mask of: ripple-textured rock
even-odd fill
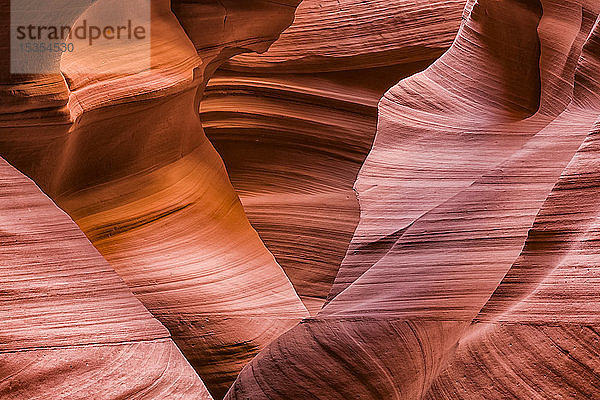
[[[69,217],[63,212],[29,180],[4,161],[0,159],[0,207],[1,211],[0,254],[2,261],[0,285],[0,397],[7,399],[165,399],[212,399],[202,382],[171,339],[169,333],[142,305]]]
[[[598,388],[595,320],[594,289],[586,286],[594,276],[563,259],[561,251],[572,249],[581,262],[590,245],[582,237],[593,225],[578,212],[593,216],[592,204],[579,208],[573,197],[543,217],[549,201],[561,193],[558,182],[575,179],[568,171],[593,140],[600,108],[597,98],[597,45],[598,7],[594,2],[480,1],[468,2],[463,23],[452,48],[424,72],[405,79],[389,91],[380,104],[377,136],[356,183],[362,213],[359,224],[326,305],[318,314],[282,336],[241,372],[228,398],[412,398],[590,398]],[[580,173],[584,188],[592,168],[584,163]],[[552,260],[568,262],[563,268],[552,269]],[[572,229],[581,222],[583,233]],[[536,224],[546,224],[548,228],[536,230]],[[325,359],[316,365],[308,360]]]
[[[197,110],[205,82],[218,64],[241,51],[264,50],[291,21],[297,2],[254,2],[251,8],[245,1],[172,2],[160,0],[152,3],[151,70],[137,64],[137,49],[115,47],[109,52],[96,52],[84,46],[55,60],[61,73],[44,76],[6,77],[0,154],[33,179],[76,222],[140,301],[172,334],[174,340],[216,397],[222,396],[243,366],[261,349],[308,314],[281,268],[248,222],[239,199],[230,184],[221,159],[203,133]],[[129,74],[104,73],[123,63],[130,63]]]
[[[286,272],[303,302],[314,315],[322,307],[358,223],[359,211],[353,186],[360,167],[371,147],[376,128],[377,104],[383,93],[400,79],[424,69],[449,47],[459,26],[464,1],[422,1],[414,2],[305,0],[299,5],[294,22],[264,54],[242,54],[228,61],[209,82],[201,107],[201,116],[206,133],[223,158],[233,185],[239,194],[250,221]]]
[[[55,73],[32,75],[9,75],[7,56],[0,63],[0,341],[0,398],[191,398],[264,399],[595,399],[600,391],[598,233],[600,98],[600,6],[596,0],[495,0],[409,1],[305,0],[293,15],[300,0],[153,0],[150,70],[143,65],[142,47],[131,46],[102,51],[83,47],[63,56],[44,54]],[[8,55],[8,2],[1,0],[0,53]],[[131,72],[113,72],[125,64]]]

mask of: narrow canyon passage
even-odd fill
[[[121,0],[47,0],[0,0],[0,287],[0,399],[35,400],[199,399],[282,400],[596,399],[600,397],[600,272],[599,249],[600,4],[595,0]],[[87,36],[45,48],[46,41],[19,33],[47,31],[52,24],[84,25]],[[123,41],[112,34],[129,28],[136,32]]]
[[[462,1],[434,2],[428,10],[406,2],[391,5],[387,2],[333,1],[305,0],[299,5],[294,22],[265,53],[238,55],[224,64],[209,82],[200,107],[202,123],[208,137],[224,160],[230,179],[240,198],[251,223],[284,270],[311,314],[317,313],[325,302],[358,223],[360,211],[353,187],[360,169],[372,145],[376,130],[378,102],[386,91],[400,80],[426,68],[449,47],[457,31],[463,6]],[[422,27],[430,24],[434,28],[426,33]]]

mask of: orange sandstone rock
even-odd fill
[[[326,305],[314,318],[306,320],[273,343],[242,371],[227,398],[370,398],[374,399],[507,398],[589,398],[597,392],[595,314],[593,275],[573,267],[592,261],[584,255],[592,249],[583,238],[593,234],[593,205],[577,206],[584,193],[567,201],[562,187],[579,178],[571,173],[574,162],[582,163],[578,187],[589,187],[587,171],[594,172],[586,156],[592,150],[600,108],[597,99],[597,43],[598,5],[592,2],[469,1],[463,23],[452,48],[424,72],[405,79],[389,91],[380,104],[377,136],[356,183],[361,209],[361,220]],[[555,209],[557,195],[564,201]]]
[[[249,224],[239,200],[230,184],[221,159],[203,133],[197,110],[198,99],[213,68],[228,57],[241,51],[265,49],[292,19],[296,2],[265,4],[249,13],[263,19],[246,27],[247,8],[244,1],[184,2],[154,1],[152,7],[151,70],[138,63],[136,48],[116,48],[98,53],[93,48],[79,47],[59,59],[60,75],[29,77],[7,82],[8,105],[2,109],[3,115],[0,154],[33,179],[62,208],[70,215],[143,304],[172,334],[174,340],[216,397],[222,396],[243,366],[262,348],[282,333],[294,326],[307,312],[285,274]],[[130,73],[105,73],[124,63],[130,63]],[[197,25],[209,30],[199,38],[194,30]]]
[[[142,305],[69,217],[63,212],[28,179],[3,160],[0,160],[0,207],[2,211],[0,218],[0,276],[0,398],[7,399],[165,399],[212,399],[202,382],[171,339],[169,333]]]
[[[385,91],[400,79],[425,68],[450,46],[460,23],[463,1],[348,1],[305,0],[299,5],[294,22],[264,54],[243,54],[230,59],[209,82],[200,109],[205,132],[223,158],[234,187],[239,194],[250,221],[283,268],[309,311],[314,314],[322,307],[358,223],[359,209],[353,186],[360,168],[371,147],[376,129],[377,103]]]

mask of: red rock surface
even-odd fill
[[[279,338],[243,370],[227,398],[389,398],[399,399],[428,398],[593,398],[598,394],[597,313],[597,292],[593,274],[592,245],[594,207],[584,196],[595,190],[592,164],[596,121],[600,113],[597,97],[598,7],[594,2],[469,1],[463,25],[451,49],[424,72],[405,79],[389,91],[380,104],[377,137],[356,182],[362,217],[326,305],[318,314]]]
[[[322,307],[358,223],[359,209],[353,186],[360,168],[371,147],[376,128],[377,104],[384,92],[401,78],[422,70],[450,46],[459,26],[464,1],[402,1],[392,4],[388,1],[341,1],[305,0],[299,5],[294,22],[265,54],[242,54],[227,62],[209,82],[201,107],[201,116],[206,134],[223,158],[233,185],[240,197],[250,221],[285,271],[307,308],[314,314]]]
[[[152,11],[152,70],[144,69],[138,48],[118,48],[106,53],[82,50],[52,58],[57,73],[44,75],[9,75],[7,56],[0,64],[0,155],[15,167],[0,161],[0,360],[0,398],[206,398],[247,399],[600,399],[600,278],[597,271],[600,98],[600,4],[591,0],[470,0],[466,1],[292,0],[155,0]],[[1,54],[8,54],[7,28],[2,30]],[[119,65],[129,65],[131,73],[110,73]]]
[[[169,332],[147,311],[69,217],[63,212],[29,180],[4,161],[0,159],[0,206],[1,210],[0,255],[2,261],[0,272],[0,399],[165,399],[212,399],[202,382],[170,338]]]
[[[154,1],[152,11],[152,70],[137,69],[135,50],[120,47],[101,54],[83,47],[58,59],[62,76],[10,76],[5,84],[0,154],[29,176],[71,216],[144,306],[170,331],[176,343],[216,397],[222,397],[241,369],[257,352],[308,314],[285,274],[249,224],[218,155],[203,133],[196,106],[213,67],[233,54],[253,50],[264,50],[291,21],[297,0],[287,4],[256,1],[257,7],[248,8],[245,1],[184,2]],[[124,75],[102,73],[122,63],[130,63],[132,73]],[[201,26],[212,31],[206,37],[189,26]],[[248,18],[255,15],[263,19],[246,26]]]

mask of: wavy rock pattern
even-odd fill
[[[600,394],[600,277],[597,270],[600,104],[600,4],[595,0],[485,0],[417,1],[300,0],[153,0],[150,71],[142,64],[142,47],[115,48],[109,52],[80,49],[62,56],[46,55],[57,73],[44,75],[11,75],[8,70],[8,1],[1,0],[0,125],[0,397],[20,399],[218,398],[235,399],[595,399]],[[112,72],[126,64],[131,73]]]
[[[154,1],[152,11],[152,70],[135,72],[135,49],[115,49],[107,55],[81,49],[57,59],[62,75],[43,77],[12,76],[5,80],[3,114],[0,154],[29,176],[70,215],[143,304],[172,334],[176,343],[216,397],[223,395],[241,369],[259,350],[298,322],[307,312],[286,276],[249,224],[217,153],[203,134],[197,111],[198,102],[212,69],[227,58],[242,51],[264,50],[291,21],[297,2],[193,1]],[[112,66],[131,62],[131,75],[102,74]],[[211,31],[211,36],[195,29],[195,25]]]
[[[251,222],[283,268],[306,306],[314,314],[322,307],[358,223],[359,211],[353,186],[360,168],[371,147],[376,128],[377,104],[383,93],[399,79],[424,69],[450,45],[459,25],[464,1],[402,1],[392,4],[388,1],[358,1],[304,0],[299,7],[294,22],[265,54],[242,54],[227,62],[209,82],[201,107],[201,117],[207,135],[225,161],[229,175]]]
[[[562,1],[477,1],[467,3],[463,24],[451,49],[424,72],[405,79],[389,91],[380,104],[377,137],[356,183],[361,209],[360,222],[326,305],[318,315],[283,335],[243,370],[227,398],[392,398],[397,399],[438,398],[591,398],[598,393],[597,310],[592,257],[595,207],[585,196],[595,190],[593,152],[600,105],[597,100],[598,17],[599,7],[594,2]],[[327,360],[316,365],[312,360]]]
[[[2,300],[0,308],[0,398],[7,399],[165,399],[212,399],[206,388],[170,338],[168,332],[141,304],[68,216],[60,210],[29,180],[4,161],[0,160],[1,209],[0,254],[2,261],[0,291]]]

